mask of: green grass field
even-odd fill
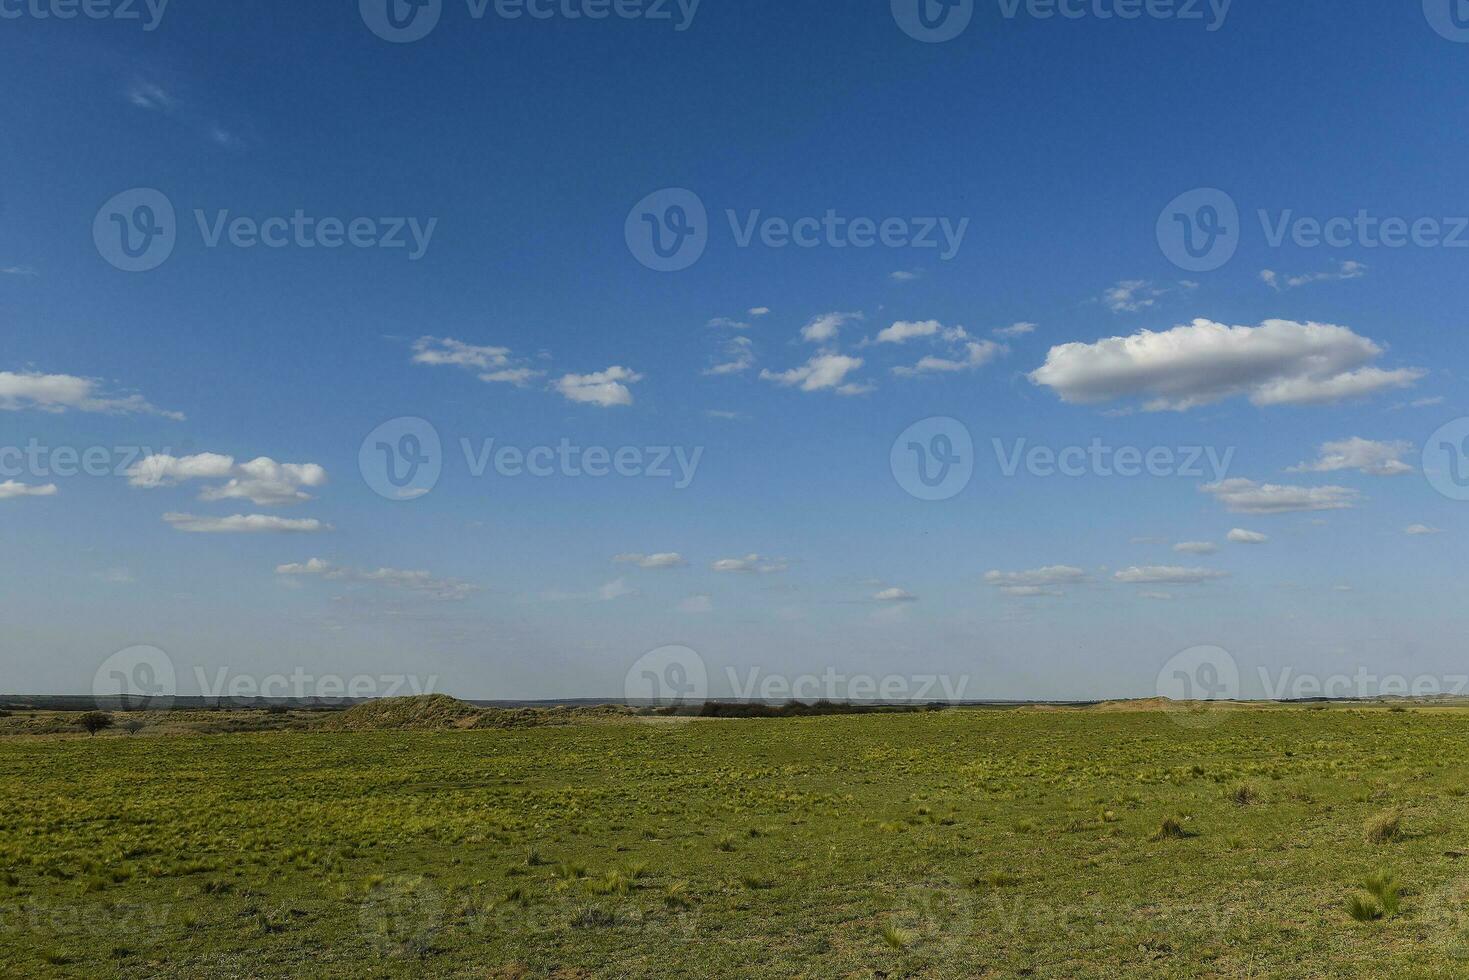
[[[1211,727],[1185,727],[1163,711],[978,711],[743,721],[649,720],[507,730],[0,738],[0,852],[5,870],[0,970],[7,976],[150,977],[383,976],[512,977],[1461,977],[1469,975],[1469,713],[1335,708],[1218,711]]]

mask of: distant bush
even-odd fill
[[[134,735],[145,727],[145,723],[139,719],[135,718],[129,718],[122,723],[121,727],[130,735]]]
[[[85,712],[76,719],[76,724],[84,730],[92,737],[98,732],[113,726],[114,720],[110,714],[98,711]]]

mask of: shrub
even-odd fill
[[[1259,794],[1256,788],[1250,783],[1240,783],[1230,791],[1229,798],[1236,806],[1248,806],[1258,801]]]
[[[80,715],[76,720],[77,725],[87,732],[90,736],[94,736],[98,732],[112,727],[114,721],[111,715],[100,711],[92,711]]]
[[[1165,817],[1160,824],[1159,829],[1149,838],[1153,841],[1179,840],[1194,836],[1194,834],[1184,828],[1181,821],[1174,817]]]
[[[1390,810],[1377,815],[1369,819],[1364,826],[1364,832],[1367,842],[1375,844],[1384,844],[1399,840],[1402,836],[1402,813],[1397,810]]]

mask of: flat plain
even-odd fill
[[[735,720],[624,718],[536,727],[326,731],[313,719],[286,719],[280,731],[199,734],[156,731],[0,737],[0,972],[7,976],[636,978],[699,977],[1464,977],[1469,972],[1469,713],[1450,707],[1331,706],[1210,710],[951,710],[902,714]]]

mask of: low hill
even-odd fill
[[[348,731],[397,730],[441,730],[472,727],[482,711],[467,703],[443,694],[375,700],[360,704],[327,718],[320,727],[327,730]]]

